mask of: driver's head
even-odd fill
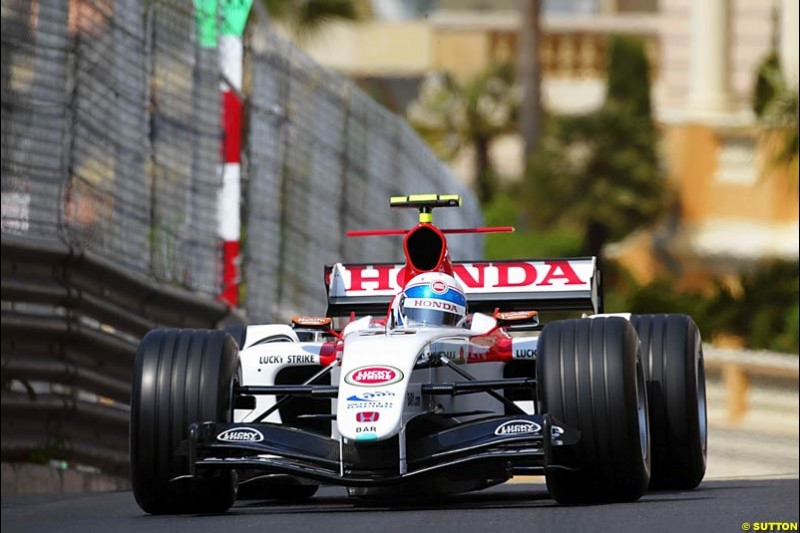
[[[396,321],[397,325],[404,326],[456,326],[466,316],[467,310],[466,296],[460,283],[452,276],[441,273],[428,272],[417,276],[411,279],[399,297],[399,315]]]

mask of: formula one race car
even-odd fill
[[[600,279],[595,257],[514,261],[452,262],[445,234],[512,230],[508,228],[438,229],[432,222],[432,209],[460,205],[457,195],[416,195],[391,198],[391,206],[419,209],[420,223],[409,230],[374,230],[350,232],[349,236],[402,235],[406,264],[336,264],[325,269],[328,304],[326,317],[298,316],[290,324],[254,325],[221,331],[160,329],[149,332],[139,344],[131,402],[131,457],[133,489],[137,503],[148,513],[224,512],[239,498],[303,499],[313,495],[321,483],[345,486],[350,496],[366,498],[415,498],[477,490],[507,481],[514,475],[545,475],[550,495],[560,503],[633,502],[649,488],[695,488],[704,476],[706,461],[706,405],[703,361],[699,331],[690,316],[602,314]],[[581,318],[540,323],[540,311],[590,311]]]

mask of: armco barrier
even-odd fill
[[[64,244],[26,239],[4,234],[2,242],[2,461],[34,461],[61,459],[98,467],[109,473],[128,475],[128,409],[133,362],[138,339],[149,329],[159,326],[210,328],[239,321],[227,306],[194,293],[161,285],[123,269],[106,259]]]
[[[752,378],[773,378],[792,384],[796,391],[800,377],[800,360],[797,355],[784,354],[772,352],[743,350],[720,348],[709,345],[704,345],[704,355],[707,374],[719,373],[725,387],[726,405],[728,422],[734,424],[742,420],[750,407],[748,399]]]

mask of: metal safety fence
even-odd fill
[[[248,49],[252,83],[249,105],[248,162],[249,193],[246,197],[246,237],[244,275],[248,316],[267,320],[295,311],[324,313],[325,297],[321,274],[324,265],[339,261],[360,262],[401,260],[401,241],[396,237],[365,239],[345,239],[345,230],[381,227],[408,227],[416,222],[414,212],[389,210],[388,197],[411,192],[442,192],[462,194],[464,202],[463,208],[437,210],[436,221],[445,228],[480,224],[480,210],[473,195],[454,178],[450,170],[434,156],[407,123],[388,111],[351,83],[314,64],[308,56],[275,33],[253,31]],[[478,258],[482,253],[482,240],[475,236],[450,238],[452,255],[461,259]]]
[[[75,244],[154,280],[213,297],[219,288],[219,239],[217,235],[217,200],[220,184],[220,113],[218,49],[197,46],[192,3],[175,0],[36,0],[3,0],[2,37],[2,232]],[[390,213],[386,202],[389,195],[413,192],[461,193],[466,200],[463,209],[438,214],[443,225],[477,224],[481,215],[474,199],[401,118],[392,114],[348,81],[320,67],[288,41],[259,25],[248,34],[247,100],[249,112],[245,159],[244,280],[243,297],[248,316],[255,321],[282,318],[293,310],[321,311],[325,303],[321,280],[322,265],[338,260],[374,262],[398,257],[397,239],[344,240],[345,229],[413,223],[411,213]],[[465,258],[479,257],[483,245],[479,237],[453,237],[453,254]]]
[[[211,327],[242,318],[215,298],[220,288],[220,245],[217,201],[221,184],[221,142],[219,49],[199,46],[192,2],[181,0],[2,0],[2,17],[2,450],[3,460],[67,459],[121,474],[126,474],[129,385],[137,340],[152,326]],[[298,49],[261,25],[246,33],[243,217],[242,307],[249,322],[284,320],[293,312],[324,312],[323,264],[338,261],[381,261],[400,258],[398,239],[344,239],[345,229],[412,225],[413,213],[388,211],[389,195],[420,192],[462,193],[466,202],[462,210],[441,210],[437,218],[443,226],[477,225],[482,217],[473,196],[453,178],[402,119],[388,112],[349,82],[316,65]],[[452,254],[464,259],[480,257],[481,241],[474,237],[454,237]]]
[[[110,259],[132,271],[212,297],[216,289],[217,256],[215,195],[218,182],[219,122],[217,59],[215,53],[195,47],[192,4],[175,0],[71,0],[3,0],[2,23],[2,230],[7,233],[71,243]]]

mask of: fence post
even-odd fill
[[[67,74],[69,37],[68,32],[68,3],[61,0],[41,0],[38,5],[37,23],[35,29],[35,63],[33,67],[36,77],[31,89],[33,108],[28,142],[29,146],[19,146],[28,153],[22,157],[38,159],[30,164],[31,175],[27,179],[28,215],[34,224],[42,224],[40,228],[25,228],[37,231],[53,232],[57,228],[62,232],[64,224],[64,209],[53,209],[61,203],[67,181],[69,138],[65,137],[67,133],[66,121],[71,117],[67,112]]]
[[[748,405],[748,396],[750,381],[749,377],[745,371],[741,366],[734,364],[729,364],[723,367],[723,381],[725,386],[728,409],[728,420],[732,423],[737,423],[742,420],[747,411]]]
[[[243,78],[243,46],[242,37],[252,0],[245,0],[237,2],[222,2],[219,45],[219,68],[222,75],[222,111],[224,132],[222,185],[219,195],[219,219],[218,226],[223,248],[222,285],[221,300],[231,305],[239,304],[241,215],[240,210],[241,188],[241,125],[243,103],[240,97]]]

